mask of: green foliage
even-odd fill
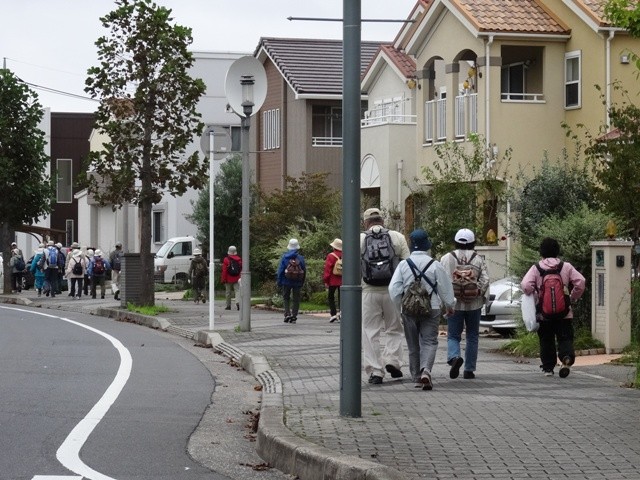
[[[471,137],[471,151],[465,143],[449,142],[434,147],[438,156],[432,166],[425,167],[422,171],[428,187],[416,192],[416,199],[422,200],[416,210],[414,228],[423,228],[429,232],[433,243],[432,252],[438,256],[451,248],[456,231],[461,228],[471,228],[476,234],[478,244],[482,242],[490,228],[497,229],[497,219],[499,212],[503,210],[509,193],[506,178],[506,172],[511,155],[510,148],[498,160],[487,152],[480,136]]]
[[[221,164],[220,171],[216,176],[214,182],[214,240],[215,258],[223,258],[226,254],[229,245],[235,245],[241,255],[242,213],[242,159],[240,155],[234,155]],[[198,227],[197,237],[203,247],[204,252],[208,253],[209,243],[209,221],[210,215],[209,200],[209,186],[207,185],[200,193],[196,201],[192,203],[194,213],[186,218]]]
[[[586,290],[578,304],[573,307],[574,315],[577,324],[589,326],[591,321],[591,287],[592,283],[591,272],[591,251],[590,242],[603,239],[605,226],[611,217],[604,212],[590,209],[585,203],[563,217],[559,215],[552,215],[544,218],[539,225],[533,236],[528,240],[527,245],[521,244],[519,249],[513,251],[511,264],[514,275],[520,278],[527,272],[532,265],[540,260],[538,249],[541,240],[545,237],[553,237],[559,242],[561,249],[560,257],[574,266],[586,278]],[[527,246],[535,244],[535,248]]]
[[[88,160],[95,175],[88,177],[88,189],[100,204],[116,207],[129,202],[138,205],[140,212],[140,248],[143,275],[147,280],[142,283],[140,298],[146,304],[153,304],[153,262],[149,260],[151,251],[151,225],[152,205],[159,202],[165,192],[178,197],[190,188],[201,188],[207,180],[208,163],[200,159],[197,152],[187,156],[186,150],[193,140],[201,135],[204,126],[197,111],[197,105],[206,88],[203,80],[190,78],[188,71],[193,66],[193,55],[188,49],[192,42],[191,29],[172,24],[171,10],[157,5],[150,0],[116,0],[116,9],[101,18],[102,25],[110,32],[96,41],[100,66],[89,68],[85,91],[101,101],[95,116],[98,132],[108,137],[102,151],[90,153]]]
[[[327,174],[304,174],[298,179],[287,177],[287,188],[269,194],[258,192],[260,201],[251,218],[251,257],[252,279],[259,283],[275,279],[279,259],[285,251],[289,238],[297,238],[301,245],[303,254],[308,265],[308,271],[303,295],[316,290],[322,285],[321,275],[322,269],[315,265],[315,261],[323,261],[329,250],[328,244],[335,238],[340,236],[341,228],[341,202],[339,192],[326,188],[325,181]]]
[[[127,310],[132,312],[139,313],[143,315],[154,316],[158,315],[160,313],[169,312],[170,310],[169,308],[163,305],[135,305],[131,303],[127,303]]]
[[[628,30],[631,35],[635,37],[640,37],[640,4],[638,4],[637,0],[608,0],[605,5],[604,10],[604,16],[615,26]]]
[[[11,199],[0,203],[0,222],[14,230],[22,224],[32,224],[51,210],[51,203],[55,193],[53,182],[45,174],[50,159],[44,152],[46,141],[44,132],[38,128],[43,115],[42,107],[38,102],[37,94],[7,69],[0,69],[0,187],[5,194],[10,193]]]
[[[564,157],[553,164],[545,157],[539,170],[534,170],[533,178],[529,179],[521,174],[518,181],[525,186],[519,190],[518,214],[515,220],[514,227],[522,244],[530,248],[537,249],[539,244],[537,233],[541,224],[550,213],[561,218],[574,211],[582,203],[594,208],[598,205],[595,196],[595,186],[588,171],[587,164],[580,165],[577,157],[572,161],[568,158],[565,151]]]

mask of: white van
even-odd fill
[[[161,283],[174,283],[182,286],[186,286],[189,280],[188,274],[191,260],[193,257],[193,251],[200,246],[194,237],[188,236],[186,237],[174,237],[167,240],[155,255],[154,264],[154,281]]]

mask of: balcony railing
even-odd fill
[[[472,94],[459,95],[455,99],[455,135],[457,139],[465,138],[468,133],[477,133],[478,122],[477,113],[477,94]]]
[[[312,137],[312,146],[317,147],[342,147],[343,141],[342,137]]]
[[[513,102],[536,103],[545,103],[545,98],[543,93],[519,93],[501,92],[501,100],[504,102]]]
[[[369,116],[365,113],[365,118],[361,120],[361,127],[367,127],[376,125],[389,124],[393,123],[396,124],[416,124],[416,115],[388,114],[385,115]]]

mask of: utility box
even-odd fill
[[[140,305],[142,283],[144,280],[142,269],[141,255],[138,253],[124,253],[121,259],[122,263],[121,267],[120,290],[120,297],[121,307],[126,308],[128,303],[132,303],[136,305]],[[150,255],[149,261],[153,263],[153,255]]]
[[[592,252],[592,333],[593,337],[603,342],[607,353],[618,353],[631,342],[631,257],[633,242],[612,240],[591,242]]]

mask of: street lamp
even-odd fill
[[[241,115],[242,166],[242,260],[241,283],[241,307],[239,324],[241,331],[251,331],[251,280],[249,251],[250,247],[249,223],[250,213],[250,183],[249,142],[250,118],[253,113],[254,104],[253,93],[255,80],[253,75],[241,75],[240,80],[242,99],[241,105],[244,116]]]

